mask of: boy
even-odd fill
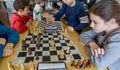
[[[68,27],[71,31],[75,31],[74,30],[78,32],[80,34],[83,28],[87,26],[89,21],[88,22],[88,17],[83,8],[81,4],[80,5],[80,1],[76,0],[63,0],[63,4],[58,13],[54,15],[54,18],[50,20],[54,20],[59,21],[64,14],[65,14],[68,26]]]
[[[90,58],[91,56],[92,61],[94,64],[98,69],[99,70],[106,70],[104,69],[108,67],[111,70],[120,70],[120,5],[117,1],[113,0],[102,0],[96,4],[92,7],[91,8],[89,12],[90,12],[90,16],[91,22],[90,26],[92,27],[92,30],[90,30],[81,34],[80,37],[80,41],[86,46],[85,49],[86,47],[86,51],[88,54]]]
[[[33,14],[33,19],[36,20],[41,20],[41,19],[43,8],[42,8],[45,4],[44,0],[35,0],[36,3],[34,7]]]
[[[29,8],[29,3],[25,0],[15,0],[13,4],[15,9],[17,12],[12,15],[11,24],[11,28],[14,30],[19,31],[17,32],[22,33],[26,31],[29,27],[32,22],[32,17],[30,16],[28,16],[29,11],[30,13]]]
[[[0,22],[0,58],[1,60],[2,56],[4,57],[9,56],[13,54],[13,46],[18,42],[19,38],[19,34],[15,31],[3,25],[4,24]]]

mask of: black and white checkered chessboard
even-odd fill
[[[61,48],[64,48],[66,50],[68,46],[68,41],[69,43],[70,39],[60,39],[60,34],[62,33],[57,33],[47,34],[49,33],[44,34],[40,34],[41,38],[40,36],[41,40],[40,47],[39,51],[36,47],[37,42],[38,44],[37,38],[38,34],[36,33],[32,34],[27,34],[27,35],[24,40],[26,41],[27,45],[27,49],[26,51],[22,51],[22,43],[17,53],[12,62],[12,64],[17,66],[21,64],[22,63],[26,64],[31,60],[37,63],[40,62],[56,62],[63,61],[67,62],[68,60],[68,62],[72,60],[78,59],[83,60],[82,56],[81,56],[79,51],[77,49],[73,43],[72,44],[70,47],[70,50],[72,54],[72,58],[71,59],[69,58],[67,53],[66,52],[65,50],[65,57],[64,59],[60,59],[59,55],[61,52]],[[55,47],[54,51],[52,48],[51,50],[50,44],[50,40],[52,37],[55,43]],[[30,43],[32,42],[31,39],[34,34],[35,36],[35,43]],[[35,60],[35,57],[36,53],[39,57],[39,60]],[[32,55],[29,55],[28,49],[31,49],[32,53]]]
[[[63,30],[63,28],[60,22],[59,21],[53,22],[55,23],[47,24],[43,22],[39,21],[38,20],[36,27],[42,27],[40,28],[51,27],[57,27],[59,31],[60,30]]]

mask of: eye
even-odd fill
[[[98,24],[93,20],[92,22],[95,24]]]

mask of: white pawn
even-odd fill
[[[8,70],[15,70],[15,68],[12,64],[11,62],[6,63],[8,64]]]
[[[66,53],[68,53],[66,54],[70,53],[70,47],[67,47]]]
[[[21,70],[25,70],[25,68],[23,64],[20,65]]]
[[[29,70],[35,70],[35,66],[34,62],[30,61],[28,64]]]

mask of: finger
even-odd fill
[[[94,48],[95,56],[98,57],[98,51],[99,50],[95,49]]]
[[[99,48],[96,50],[98,51],[98,55],[101,55],[101,49]]]
[[[93,57],[95,55],[93,50],[91,50]]]
[[[12,50],[9,50],[9,53],[8,51],[7,56],[10,56],[12,54]]]
[[[5,54],[5,58],[6,57],[9,51],[8,49]]]
[[[5,57],[6,51],[4,49],[3,56],[4,57]]]
[[[101,55],[104,55],[105,52],[104,49],[101,49]]]

